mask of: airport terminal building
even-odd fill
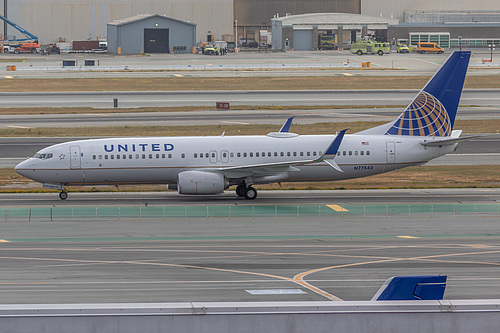
[[[205,0],[201,2],[193,0],[152,0],[145,2],[130,0],[95,0],[91,2],[82,0],[5,0],[6,5],[0,12],[18,25],[37,36],[43,44],[61,41],[109,39],[108,25],[119,26],[119,22],[138,15],[159,15],[181,22],[191,23],[196,26],[195,43],[211,40],[234,41],[236,34],[238,43],[271,44],[272,34],[290,34],[297,49],[314,49],[314,34],[336,33],[343,43],[349,43],[365,33],[386,41],[400,40],[412,43],[416,41],[437,41],[445,47],[458,45],[459,38],[464,45],[483,46],[500,39],[500,2],[496,0],[445,0],[441,1],[425,0],[420,1],[404,0],[396,2],[388,0]],[[21,33],[9,25],[3,36],[21,38]],[[330,19],[340,14],[350,17],[351,21]],[[304,17],[309,14],[308,22],[296,22]],[[284,48],[284,44],[280,45],[272,43],[274,48]],[[311,14],[316,14],[317,21],[311,20]],[[193,41],[187,40],[179,45],[186,45]],[[382,22],[383,27],[371,27]],[[185,24],[186,30],[191,30],[190,24]],[[275,30],[281,24],[281,31]]]

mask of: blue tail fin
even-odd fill
[[[469,61],[471,55],[471,51],[455,51],[414,99],[406,109],[385,133],[387,135],[426,136],[450,136],[454,123]]]
[[[422,276],[398,276],[390,278],[383,284],[377,293],[373,296],[372,301],[397,300],[442,300],[445,292],[447,276],[440,276],[424,275]]]

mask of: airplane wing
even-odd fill
[[[286,122],[283,125],[279,131],[280,132],[289,132],[290,126],[291,128],[292,120],[296,117],[291,117],[289,118],[288,118]]]
[[[330,145],[323,154],[319,158],[315,159],[299,160],[293,161],[277,162],[248,165],[207,169],[203,169],[203,171],[211,171],[221,173],[230,178],[240,178],[254,176],[266,176],[297,171],[301,171],[295,166],[324,161],[336,169],[342,171],[333,160],[337,153],[346,131],[346,129],[338,133]]]

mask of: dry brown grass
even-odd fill
[[[31,129],[19,128],[8,128],[0,129],[0,136],[7,137],[79,137],[142,136],[215,136],[219,135],[224,131],[226,136],[235,135],[264,135],[270,132],[274,132],[278,130],[279,126],[267,124],[251,125],[236,125],[222,124],[217,125],[177,126],[119,126],[97,127],[55,128],[35,128]],[[304,135],[317,134],[332,134],[343,129],[348,128],[348,133],[353,133],[382,124],[387,122],[343,122],[340,123],[293,124],[291,130],[292,132]],[[498,133],[500,128],[500,119],[492,120],[457,120],[454,128],[463,130],[466,133]]]
[[[278,89],[295,90],[324,89],[420,89],[430,78],[426,76],[415,76],[409,77],[401,76],[387,77],[355,76],[351,77],[341,76],[310,76],[306,77],[232,77],[220,78],[216,77],[192,78],[183,77],[161,78],[78,78],[56,79],[9,79],[8,84],[0,85],[0,91],[5,92],[36,91],[168,91],[191,90],[274,90]],[[500,75],[483,75],[479,76],[470,76],[466,78],[465,88],[500,88]]]
[[[151,107],[129,108],[105,108],[101,109],[88,107],[60,108],[48,107],[30,107],[8,108],[0,108],[0,115],[14,115],[37,114],[92,114],[115,113],[127,113],[150,112],[178,112],[201,111],[213,111],[217,110],[214,104],[213,106],[193,106],[171,107]],[[288,105],[284,106],[274,105],[237,105],[231,106],[231,110],[310,110],[333,109],[360,109],[383,108],[400,108],[404,109],[407,105],[387,105],[383,106],[379,105],[336,105],[332,106],[322,105]]]

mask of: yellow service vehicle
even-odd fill
[[[384,54],[388,54],[391,53],[390,43],[376,42],[358,42],[351,44],[351,46],[350,53],[355,54],[361,55],[364,54],[377,54],[381,56]]]
[[[220,49],[218,45],[215,45],[211,43],[207,44],[203,47],[203,54],[208,55],[219,55]]]
[[[335,48],[334,37],[330,35],[319,35],[318,38],[318,49],[321,50],[334,50]]]
[[[396,49],[398,54],[399,53],[409,53],[409,49],[407,45],[405,44],[397,44]]]

